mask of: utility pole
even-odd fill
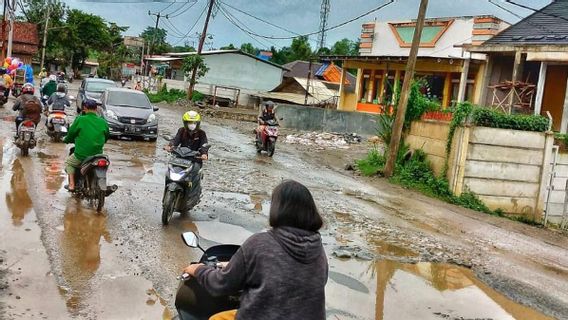
[[[213,8],[215,3],[215,0],[209,0],[209,5],[207,14],[204,25],[203,30],[200,36],[197,53],[198,56],[201,55],[204,44],[207,34],[207,30],[212,11]],[[192,75],[190,81],[188,91],[188,98],[191,99],[194,89],[194,85],[196,80],[196,76],[198,67],[199,66],[195,65],[192,71]]]
[[[12,4],[10,6],[10,22],[8,38],[7,53],[7,57],[13,56],[12,55],[13,44],[13,40],[14,22],[15,18],[16,0],[12,0]]]
[[[161,17],[165,17],[167,20],[168,16],[168,15],[163,16],[162,14],[161,16],[161,12],[156,13],[152,13],[149,11],[148,10],[148,15],[152,15],[156,16],[156,22],[154,32],[151,43],[149,44],[148,49],[148,55],[150,55],[154,52],[152,51],[156,40],[156,38],[158,31],[159,22]],[[149,65],[147,61],[146,66],[146,74],[148,74],[148,69]]]
[[[304,105],[307,106],[308,102],[309,91],[311,78],[312,76],[312,64],[313,58],[310,58],[309,61],[309,69],[307,79],[306,89]]]
[[[51,6],[50,5],[50,1],[48,0],[47,3],[46,15],[46,19],[44,29],[42,49],[42,53],[40,66],[40,70],[43,70],[45,61],[45,56],[47,37],[48,27],[49,23]]]
[[[396,163],[402,132],[408,100],[409,99],[410,87],[414,77],[416,62],[426,13],[428,4],[428,0],[421,0],[411,49],[406,67],[405,75],[398,106],[395,122],[393,126],[391,139],[388,150],[388,156],[384,171],[385,177],[390,177],[393,175]]]

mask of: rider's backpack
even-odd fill
[[[41,118],[41,114],[42,110],[41,106],[37,101],[33,99],[28,99],[24,104],[22,110],[22,114],[24,119],[28,119],[33,121],[36,125],[40,122]]]

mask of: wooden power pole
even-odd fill
[[[207,30],[212,11],[215,4],[215,0],[209,0],[209,5],[207,15],[204,24],[203,30],[200,36],[197,53],[198,56],[201,55],[207,34]],[[192,74],[189,85],[187,94],[189,99],[191,99],[194,90],[194,86],[196,79],[197,71],[198,67],[197,65],[192,69]]]
[[[50,14],[51,4],[50,6],[50,1],[48,0],[47,3],[45,24],[43,33],[42,52],[41,56],[40,71],[42,71],[44,67],[45,61],[45,57],[47,38],[48,28],[49,24]]]
[[[392,131],[391,141],[389,145],[387,161],[385,166],[384,173],[385,177],[390,177],[393,175],[395,167],[404,123],[406,110],[410,92],[410,88],[414,77],[416,61],[420,43],[428,2],[428,0],[421,0],[411,49],[406,67],[401,94],[397,108],[397,112]]]

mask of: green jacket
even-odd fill
[[[43,95],[41,96],[46,95],[49,97],[54,93],[57,91],[57,82],[52,80],[48,82],[47,82],[40,92]]]
[[[75,143],[75,156],[78,160],[82,161],[88,157],[103,153],[103,147],[109,136],[109,128],[107,122],[96,114],[90,112],[76,118],[69,130],[64,140],[65,143]]]

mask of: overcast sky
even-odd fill
[[[130,28],[124,35],[137,35],[148,26],[154,26],[156,17],[148,15],[148,11],[159,12],[173,16],[166,21],[162,18],[159,26],[168,30],[168,42],[182,44],[187,40],[191,46],[197,41],[195,33],[202,30],[204,15],[189,34],[190,38],[184,38],[200,14],[204,12],[208,0],[62,0],[71,7],[102,16],[107,20]],[[230,5],[291,31],[302,34],[317,30],[320,22],[320,0],[222,0]],[[330,45],[341,38],[357,39],[360,33],[361,24],[376,18],[382,21],[402,20],[415,18],[420,0],[395,0],[394,3],[379,11],[371,14],[340,28],[328,32],[326,44]],[[440,17],[470,15],[492,14],[512,23],[517,22],[519,18],[491,4],[486,0],[429,0],[428,17]],[[217,48],[230,43],[237,45],[249,41],[259,48],[273,46],[280,47],[289,45],[292,40],[270,40],[252,37],[235,27],[219,11],[210,24],[208,33],[213,37],[212,46]],[[329,19],[330,26],[346,21],[389,1],[387,0],[330,0],[331,4]],[[279,36],[291,36],[291,33],[277,29],[228,7],[224,8],[256,34]],[[518,15],[525,16],[533,12],[507,3],[503,0],[492,0],[513,11]],[[514,2],[536,8],[541,8],[553,0],[513,0]],[[310,38],[314,48],[317,35]]]

